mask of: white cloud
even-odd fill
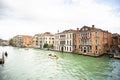
[[[115,8],[112,6],[97,3],[95,0],[55,0],[3,0],[4,4],[8,7],[6,11],[6,17],[5,17],[2,19],[0,19],[0,29],[1,35],[4,35],[4,31],[6,31],[6,35],[8,31],[9,35],[25,34],[32,34],[39,33],[47,31],[54,33],[56,33],[58,29],[61,31],[72,28],[72,29],[76,29],[77,27],[81,28],[83,25],[87,25],[90,26],[93,24],[94,24],[99,28],[101,28],[110,31],[119,33],[120,28],[120,22],[119,24],[120,18],[120,17],[116,16],[112,10]],[[9,37],[8,35],[7,38]],[[115,29],[116,28],[118,29]]]

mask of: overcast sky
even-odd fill
[[[89,26],[93,25],[93,24],[98,28],[100,28],[104,30],[108,30],[110,32],[115,33],[119,33],[120,35],[120,0],[0,0],[0,38],[4,39],[8,39],[14,36],[19,34],[24,35],[31,35],[33,36],[34,34],[46,32],[57,33],[58,29],[61,33],[61,31],[69,29],[74,29],[83,27],[84,25]]]

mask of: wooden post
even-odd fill
[[[4,64],[4,51],[2,54],[2,64]]]

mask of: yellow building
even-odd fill
[[[32,36],[26,35],[18,35],[14,37],[13,38],[13,42],[14,46],[23,47],[31,47],[32,43]]]
[[[32,36],[24,35],[23,38],[23,46],[27,47],[31,47],[32,43]]]

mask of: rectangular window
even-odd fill
[[[92,50],[92,47],[90,45],[90,50]]]
[[[97,51],[96,52],[97,54]]]
[[[76,44],[75,47],[76,49]]]
[[[81,35],[81,39],[83,37],[82,33]]]
[[[70,46],[70,50],[71,52],[71,48]]]
[[[83,50],[81,46],[81,52]]]
[[[90,38],[92,34],[91,33],[90,31]]]
[[[95,32],[95,36],[97,36],[97,32]]]
[[[70,35],[70,40],[71,38],[71,33]]]
[[[85,40],[85,45],[87,45],[87,40]]]
[[[89,46],[88,48],[88,53],[89,51]]]
[[[73,34],[74,39],[76,36],[76,34]]]
[[[38,43],[38,41],[35,42]]]
[[[60,44],[65,44],[65,41],[60,41]]]
[[[97,38],[96,40],[96,45],[97,43]]]
[[[96,47],[96,51],[98,49],[97,45]]]
[[[98,46],[99,42],[99,39],[96,39],[96,43]]]
[[[65,37],[65,35],[60,35],[60,37]]]
[[[70,47],[71,45],[71,39],[70,41]]]

